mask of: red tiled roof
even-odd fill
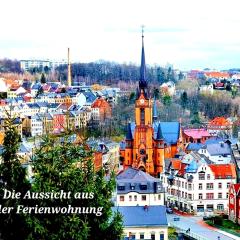
[[[214,174],[215,176],[215,178],[220,178],[224,179],[232,177],[230,178],[236,178],[236,170],[234,164],[210,164],[209,166]]]
[[[227,73],[221,72],[207,72],[204,74],[208,77],[219,78],[228,78],[231,76]]]
[[[231,125],[230,121],[223,117],[218,117],[214,118],[214,119],[210,121],[208,125],[223,126],[227,126]]]
[[[178,170],[181,168],[181,160],[176,159],[172,159],[174,160],[171,160],[172,166],[173,169]]]
[[[98,98],[100,99],[96,99],[96,100],[92,105],[91,107],[94,108],[109,107],[109,103],[104,99],[102,98]]]
[[[240,183],[237,183],[232,185],[236,193],[238,193],[238,192],[240,189]]]

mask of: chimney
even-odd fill
[[[71,70],[70,55],[70,48],[68,48],[68,80],[67,78],[68,84],[67,82],[68,87],[71,87],[72,83],[71,74]]]

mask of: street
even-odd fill
[[[198,235],[206,239],[207,240],[233,240],[240,239],[240,238],[236,236],[232,237],[225,235],[217,231],[213,228],[209,226],[209,227],[202,224],[202,217],[192,216],[181,216],[174,214],[167,214],[168,223],[169,223],[173,226],[179,227],[180,228],[184,230],[186,230],[190,228],[191,233],[197,234]],[[178,221],[174,221],[174,218],[180,218],[180,220]]]

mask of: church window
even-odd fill
[[[145,150],[144,149],[140,149],[140,153],[141,155],[145,154]]]
[[[145,122],[145,113],[144,108],[141,108],[140,111],[140,119],[141,117],[140,121],[141,119],[141,124],[144,124]]]

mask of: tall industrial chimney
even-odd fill
[[[68,77],[67,82],[68,80],[68,87],[71,87],[72,83],[71,74],[71,70],[70,55],[70,48],[68,48]]]

